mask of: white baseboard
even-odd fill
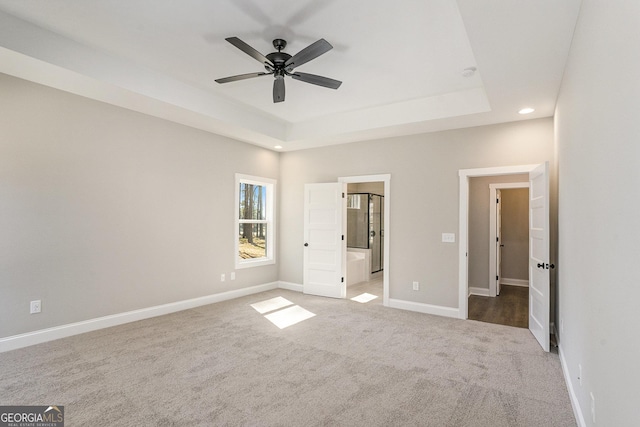
[[[500,278],[500,284],[503,285],[517,286],[524,287],[529,287],[529,281],[527,280],[518,279],[504,278]]]
[[[489,289],[487,288],[473,287],[469,287],[468,290],[468,294],[471,295],[485,296],[489,296]]]
[[[423,313],[455,318],[459,318],[459,309],[422,303],[408,301],[395,299],[389,299],[389,307]]]
[[[115,314],[40,330],[12,336],[0,338],[0,353],[41,343],[88,332],[172,313],[241,297],[278,288],[279,282],[270,283],[214,294],[196,298]]]
[[[289,282],[279,281],[278,284],[278,288],[290,290],[292,291],[303,292],[303,285]]]
[[[559,353],[559,357],[566,385],[568,390],[571,403],[574,413],[578,427],[586,427],[586,425],[579,402],[576,394],[567,365],[561,345],[558,346]]]

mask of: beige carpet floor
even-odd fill
[[[528,330],[467,320],[457,320],[382,307],[380,285],[359,288],[380,297],[368,303],[314,297],[284,290],[276,290],[72,337],[0,354],[0,405],[65,405],[66,426],[476,426],[576,426],[557,354],[544,353]],[[250,305],[279,297],[291,301],[294,312],[306,310],[316,315],[282,330],[264,316],[284,309],[260,313]]]

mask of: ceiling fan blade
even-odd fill
[[[292,78],[298,80],[308,83],[317,85],[328,88],[334,89],[338,89],[342,82],[340,81],[325,77],[306,73],[297,72],[291,75]]]
[[[221,84],[223,83],[227,83],[241,80],[248,79],[265,75],[270,75],[271,73],[260,72],[258,73],[250,73],[239,75],[232,76],[224,78],[217,79],[215,80],[216,82]]]
[[[284,65],[287,70],[290,70],[316,58],[321,55],[325,53],[333,48],[333,46],[323,39],[320,39],[305,48],[287,60]]]
[[[250,56],[262,63],[272,66],[274,65],[266,57],[249,45],[236,37],[231,37],[224,39]]]
[[[273,92],[273,101],[274,103],[283,102],[285,99],[285,87],[284,78],[280,78],[276,77],[274,81]]]

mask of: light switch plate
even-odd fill
[[[442,233],[442,242],[451,243],[455,243],[455,233]]]

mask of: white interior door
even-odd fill
[[[501,233],[501,190],[497,188],[496,193],[496,295],[500,294],[501,263],[502,253],[501,248],[503,247]]]
[[[346,183],[327,183],[323,184],[306,184],[304,199],[304,256],[303,293],[327,297],[346,298],[346,240],[345,236],[346,224]]]
[[[550,342],[549,327],[550,308],[549,239],[549,166],[547,161],[530,172],[529,177],[530,181],[529,228],[529,328],[545,351],[549,351]]]

